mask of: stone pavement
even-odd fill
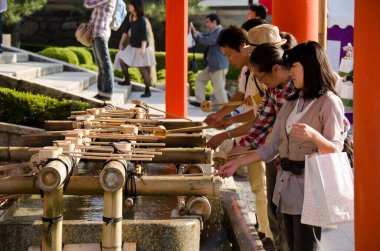
[[[347,224],[343,224],[322,229],[321,251],[354,251],[354,223],[349,223]],[[245,177],[234,177],[234,181],[241,201],[246,204],[245,206],[246,216],[250,219],[247,221],[256,223],[255,214],[255,196],[250,191],[250,187],[249,183]],[[132,92],[128,99],[127,104],[123,107],[129,108],[135,106],[128,103],[131,99],[137,99],[154,107],[165,110],[165,92],[153,92],[151,98],[140,98],[140,92]],[[203,113],[200,109],[190,105],[188,105],[188,117],[196,121],[202,121],[207,114]]]

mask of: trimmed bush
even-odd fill
[[[194,73],[190,71],[188,73],[188,78],[189,88],[190,86],[189,95],[191,96],[195,96],[195,83],[197,74]],[[209,100],[210,98],[210,96],[213,91],[213,87],[210,80],[207,84],[206,87],[206,99]]]
[[[156,68],[157,72],[163,69],[165,69],[165,58],[166,54],[167,53],[163,52],[156,51],[155,54],[156,64],[157,62]]]
[[[91,52],[89,52],[86,48],[80,47],[70,46],[65,48],[75,53],[79,61],[79,64],[90,64],[88,65],[94,64],[93,58]]]
[[[60,100],[37,94],[33,94],[24,92],[20,92],[6,88],[0,88],[0,120],[4,122],[43,128],[45,120],[56,120],[65,119],[69,116],[71,111],[78,111],[87,109],[91,107],[88,103],[79,101],[67,100]]]
[[[117,49],[110,48],[109,51],[112,64],[113,62],[114,64],[116,54],[120,51]]]
[[[160,69],[162,70],[157,71],[156,76],[157,74],[157,82],[165,82],[166,80],[166,70],[164,69]]]
[[[86,68],[86,69],[98,72],[98,66],[97,66],[93,64],[81,64],[80,67]]]
[[[79,61],[78,58],[75,53],[69,50],[69,49],[57,47],[49,47],[37,53],[40,54],[40,55],[52,58],[66,62],[72,64],[79,65]]]
[[[128,70],[130,75],[131,81],[144,84],[142,76],[140,72],[137,68],[129,68]]]

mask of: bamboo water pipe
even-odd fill
[[[117,161],[111,161],[106,164],[99,177],[101,185],[104,190],[103,220],[102,243],[102,250],[111,251],[117,251],[121,250],[122,246],[122,198],[123,200],[122,190],[125,183],[125,178],[126,172],[125,168],[126,164],[125,160],[121,162]]]
[[[0,161],[23,161],[27,160],[28,162],[29,158],[34,154],[29,152],[28,153],[28,148],[30,147],[0,147]]]
[[[44,191],[52,191],[56,190],[61,186],[62,186],[64,182],[70,173],[77,163],[75,162],[78,160],[75,160],[69,156],[65,155],[59,155],[57,152],[55,156],[45,156],[46,153],[41,152],[40,150],[39,154],[41,159],[46,158],[56,158],[47,162],[42,170],[38,173],[38,178],[40,189]]]
[[[44,230],[42,236],[42,250],[57,251],[62,249],[62,223],[63,193],[63,184],[66,179],[76,164],[75,160],[67,156],[58,156],[62,152],[62,148],[57,148],[51,147],[39,151],[39,158],[49,158],[53,160],[47,162],[42,170],[38,173],[38,180],[39,188],[44,191],[43,210],[43,228]]]
[[[115,145],[122,153],[132,153],[143,154],[158,155],[162,155],[162,152],[156,151],[156,149],[133,149],[127,150],[121,149]],[[80,145],[76,146],[76,149],[86,150],[95,151],[107,152],[112,153],[114,150],[114,148],[110,146],[87,146],[78,146]]]
[[[203,196],[219,197],[220,195],[221,178],[213,175],[203,175],[205,176],[189,175],[149,176],[142,175],[143,181],[136,179],[136,189],[137,195],[149,195],[156,196],[160,195],[177,196]],[[40,194],[39,186],[35,186],[35,177],[13,176],[4,176],[0,178],[0,194]],[[69,195],[103,195],[104,191],[100,184],[99,176],[72,176],[64,194]]]
[[[162,110],[151,106],[138,100],[131,100],[131,103],[152,109],[163,113],[168,114],[174,117],[187,120],[187,121],[191,121],[193,120],[183,117],[182,117],[173,113]]]
[[[208,148],[194,147],[196,148],[163,148],[158,150],[163,153],[160,155],[155,155],[152,161],[155,163],[183,163],[187,164],[189,163],[198,164],[202,163],[203,164],[211,163],[212,150]]]
[[[63,202],[63,186],[55,190],[47,191],[44,194],[43,203],[43,207],[42,222],[43,220],[42,229],[43,227],[42,236],[42,250],[47,251],[58,251],[62,250],[62,226],[63,220],[62,216]]]

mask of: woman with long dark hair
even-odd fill
[[[290,75],[294,83],[296,90],[295,94],[290,96],[279,112],[275,121],[270,142],[257,149],[254,153],[232,160],[223,165],[219,172],[221,177],[230,177],[239,167],[262,160],[268,161],[279,154],[281,160],[272,201],[277,205],[279,211],[283,214],[286,236],[290,251],[308,251],[319,249],[318,241],[321,237],[321,228],[301,223],[301,219],[304,191],[304,176],[305,156],[318,152],[324,154],[342,151],[344,138],[344,110],[343,105],[334,88],[336,80],[323,48],[316,42],[309,41],[296,46],[283,57],[290,71]],[[260,60],[256,57],[252,65],[253,71],[263,81],[269,82],[270,77],[263,68],[265,57]]]
[[[130,85],[130,78],[128,70],[129,67],[137,67],[141,73],[145,84],[145,92],[140,97],[151,97],[150,86],[150,66],[155,65],[156,62],[154,54],[148,42],[148,33],[143,4],[142,0],[131,0],[128,6],[128,10],[130,14],[128,18],[129,21],[119,43],[120,52],[115,56],[115,69],[122,70],[125,80],[118,84],[123,85]],[[128,47],[123,48],[128,37],[129,41]]]

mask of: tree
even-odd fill
[[[8,33],[12,34],[12,46],[18,47],[20,38],[20,32],[19,32],[21,21],[22,23],[23,18],[27,17],[39,10],[42,9],[47,2],[47,0],[7,0],[8,6],[8,10],[3,13],[3,33]]]

